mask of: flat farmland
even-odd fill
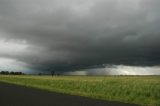
[[[15,84],[25,86],[27,87],[40,89],[49,91],[54,92],[58,92],[72,95],[76,95],[93,98],[104,100],[114,101],[118,101],[120,102],[136,104],[150,106],[160,106],[160,76],[52,76],[54,77],[48,76],[38,76],[24,75],[20,76],[4,75],[0,75],[0,81],[3,82]]]

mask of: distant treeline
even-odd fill
[[[24,75],[24,73],[20,72],[13,72],[5,71],[1,71],[0,74],[3,75]]]

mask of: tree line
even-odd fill
[[[24,75],[24,73],[20,72],[13,72],[5,71],[1,71],[0,74],[3,75]]]

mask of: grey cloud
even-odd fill
[[[97,68],[87,69],[75,71],[67,72],[63,73],[66,75],[160,75],[160,67],[155,67],[157,66],[151,67],[146,67],[136,66],[132,66],[116,65],[108,65],[102,68]]]
[[[104,64],[149,65],[159,65],[160,61],[159,52],[160,54],[160,42],[159,44],[160,36],[159,37],[160,31],[159,29],[160,25],[160,16],[159,12],[160,10],[159,6],[160,2],[159,0],[94,0],[87,0],[83,1],[77,0],[71,0],[67,1],[63,0],[17,0],[0,0],[0,38],[8,41],[6,42],[15,41],[25,41],[27,46],[26,50],[27,51],[21,54],[17,51],[17,55],[12,55],[11,53],[5,54],[7,58],[8,57],[27,63],[31,69],[48,70],[54,69],[57,70],[74,70],[82,68],[89,68],[96,65],[100,66]],[[1,58],[5,56],[0,54]]]

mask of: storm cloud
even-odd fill
[[[0,0],[0,60],[11,60],[16,62],[16,66],[24,67],[25,70],[37,71],[37,70],[46,72],[53,70],[62,72],[67,71],[72,71],[82,69],[90,69],[99,67],[103,67],[108,64],[116,65],[145,66],[158,66],[160,63],[160,16],[159,9],[160,1],[158,0],[66,0],[4,0]]]

